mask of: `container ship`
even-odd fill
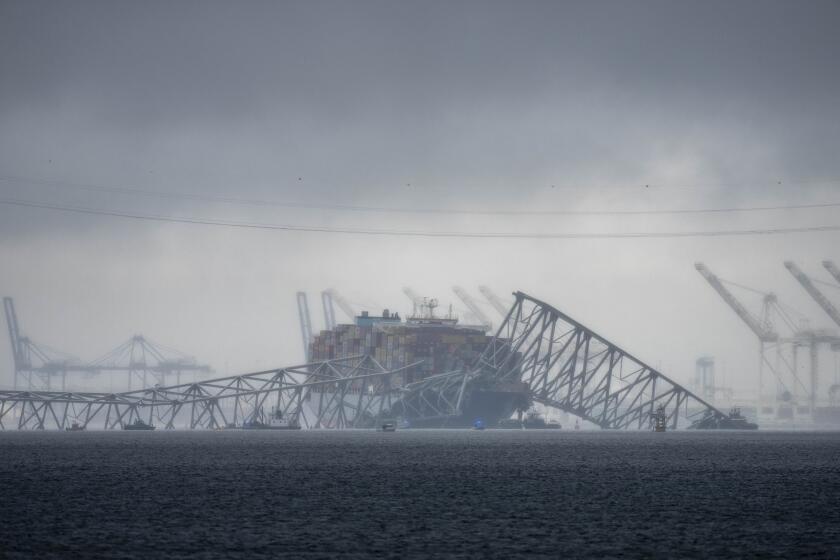
[[[450,310],[448,316],[435,316],[436,300],[426,300],[413,315],[403,320],[398,313],[392,313],[386,309],[377,317],[364,312],[354,318],[354,324],[341,324],[330,330],[324,330],[314,336],[309,348],[310,360],[314,361],[368,355],[388,370],[407,368],[391,379],[391,387],[399,388],[435,375],[466,369],[477,359],[492,338],[486,334],[486,326],[462,325]],[[517,412],[527,410],[531,404],[527,386],[522,382],[476,383],[467,387],[463,398],[460,416],[428,417],[415,416],[396,405],[390,416],[399,420],[401,427],[422,428],[471,428],[478,422],[492,427]],[[315,407],[317,399],[312,399],[309,404]],[[372,427],[375,419],[369,419]]]

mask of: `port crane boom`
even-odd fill
[[[424,302],[423,298],[418,295],[412,288],[405,286],[402,290],[408,299],[412,302],[413,308],[412,315],[418,315],[418,309],[422,309]]]
[[[423,298],[418,295],[412,288],[408,287],[403,287],[402,291],[409,299],[414,305],[419,305],[423,303]]]
[[[466,305],[469,310],[478,320],[481,325],[491,329],[491,322],[475,301],[464,289],[459,286],[454,286],[452,289],[458,298]]]
[[[699,262],[694,265],[698,271],[726,302],[757,336],[761,342],[775,342],[780,338],[770,325],[762,323],[743,306],[740,302],[723,284],[718,277],[711,272],[704,264]],[[773,297],[772,294],[764,297]]]
[[[355,318],[356,312],[350,303],[336,290],[331,288],[325,291],[335,303],[351,321]]]
[[[791,261],[787,261],[783,264],[808,293],[829,316],[839,327],[840,325],[840,312],[832,303],[814,284],[811,280],[796,264]]]
[[[334,304],[331,294],[327,291],[321,291],[322,306],[324,315],[325,330],[330,330],[334,329],[336,325]]]
[[[509,306],[505,305],[501,299],[487,286],[479,286],[479,290],[486,299],[503,318],[506,318],[509,310]]]
[[[303,347],[304,345],[304,355],[307,360],[309,356],[309,351],[312,334],[312,328],[307,296],[305,292],[300,291],[296,293]]]
[[[9,334],[14,363],[16,372],[24,367],[24,357],[21,346],[21,339],[16,312],[15,311],[13,298],[8,297],[3,298],[4,307]]]
[[[825,260],[822,264],[834,278],[840,284],[840,271],[833,261],[829,260]]]

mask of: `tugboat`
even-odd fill
[[[750,422],[742,415],[739,407],[733,407],[730,411],[729,416],[723,424],[724,429],[754,430],[758,430],[758,425]]]
[[[730,411],[729,415],[722,417],[710,411],[703,417],[693,422],[690,429],[714,429],[737,430],[758,430],[758,425],[749,421],[741,414],[741,410],[737,407],[733,407]]]
[[[70,427],[65,427],[66,431],[71,432],[81,431],[85,431],[86,427],[84,425],[80,425],[77,421],[73,421]]]
[[[283,417],[282,413],[279,409],[275,409],[269,417],[267,422],[264,421],[264,415],[261,408],[259,412],[251,421],[244,422],[241,429],[248,430],[301,430],[300,424],[294,423]]]
[[[521,425],[526,429],[561,429],[561,425],[554,421],[546,421],[537,411],[530,411]]]
[[[132,424],[127,424],[123,426],[123,430],[142,431],[152,431],[156,429],[155,426],[148,424],[144,422],[138,417]]]

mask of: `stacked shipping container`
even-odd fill
[[[391,322],[383,322],[367,325],[338,325],[334,330],[321,332],[313,338],[310,348],[310,360],[317,361],[366,354],[371,356],[388,370],[398,369],[419,361],[421,363],[405,371],[395,383],[400,386],[437,374],[453,371],[467,367],[478,357],[490,340],[481,330],[447,324],[438,325]]]

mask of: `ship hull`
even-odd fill
[[[410,417],[405,418],[412,428],[473,428],[478,422],[487,427],[497,426],[500,420],[509,419],[516,411],[528,407],[528,397],[526,393],[504,391],[482,390],[469,392],[462,408],[462,414],[455,416],[450,416],[434,418],[414,418]]]

